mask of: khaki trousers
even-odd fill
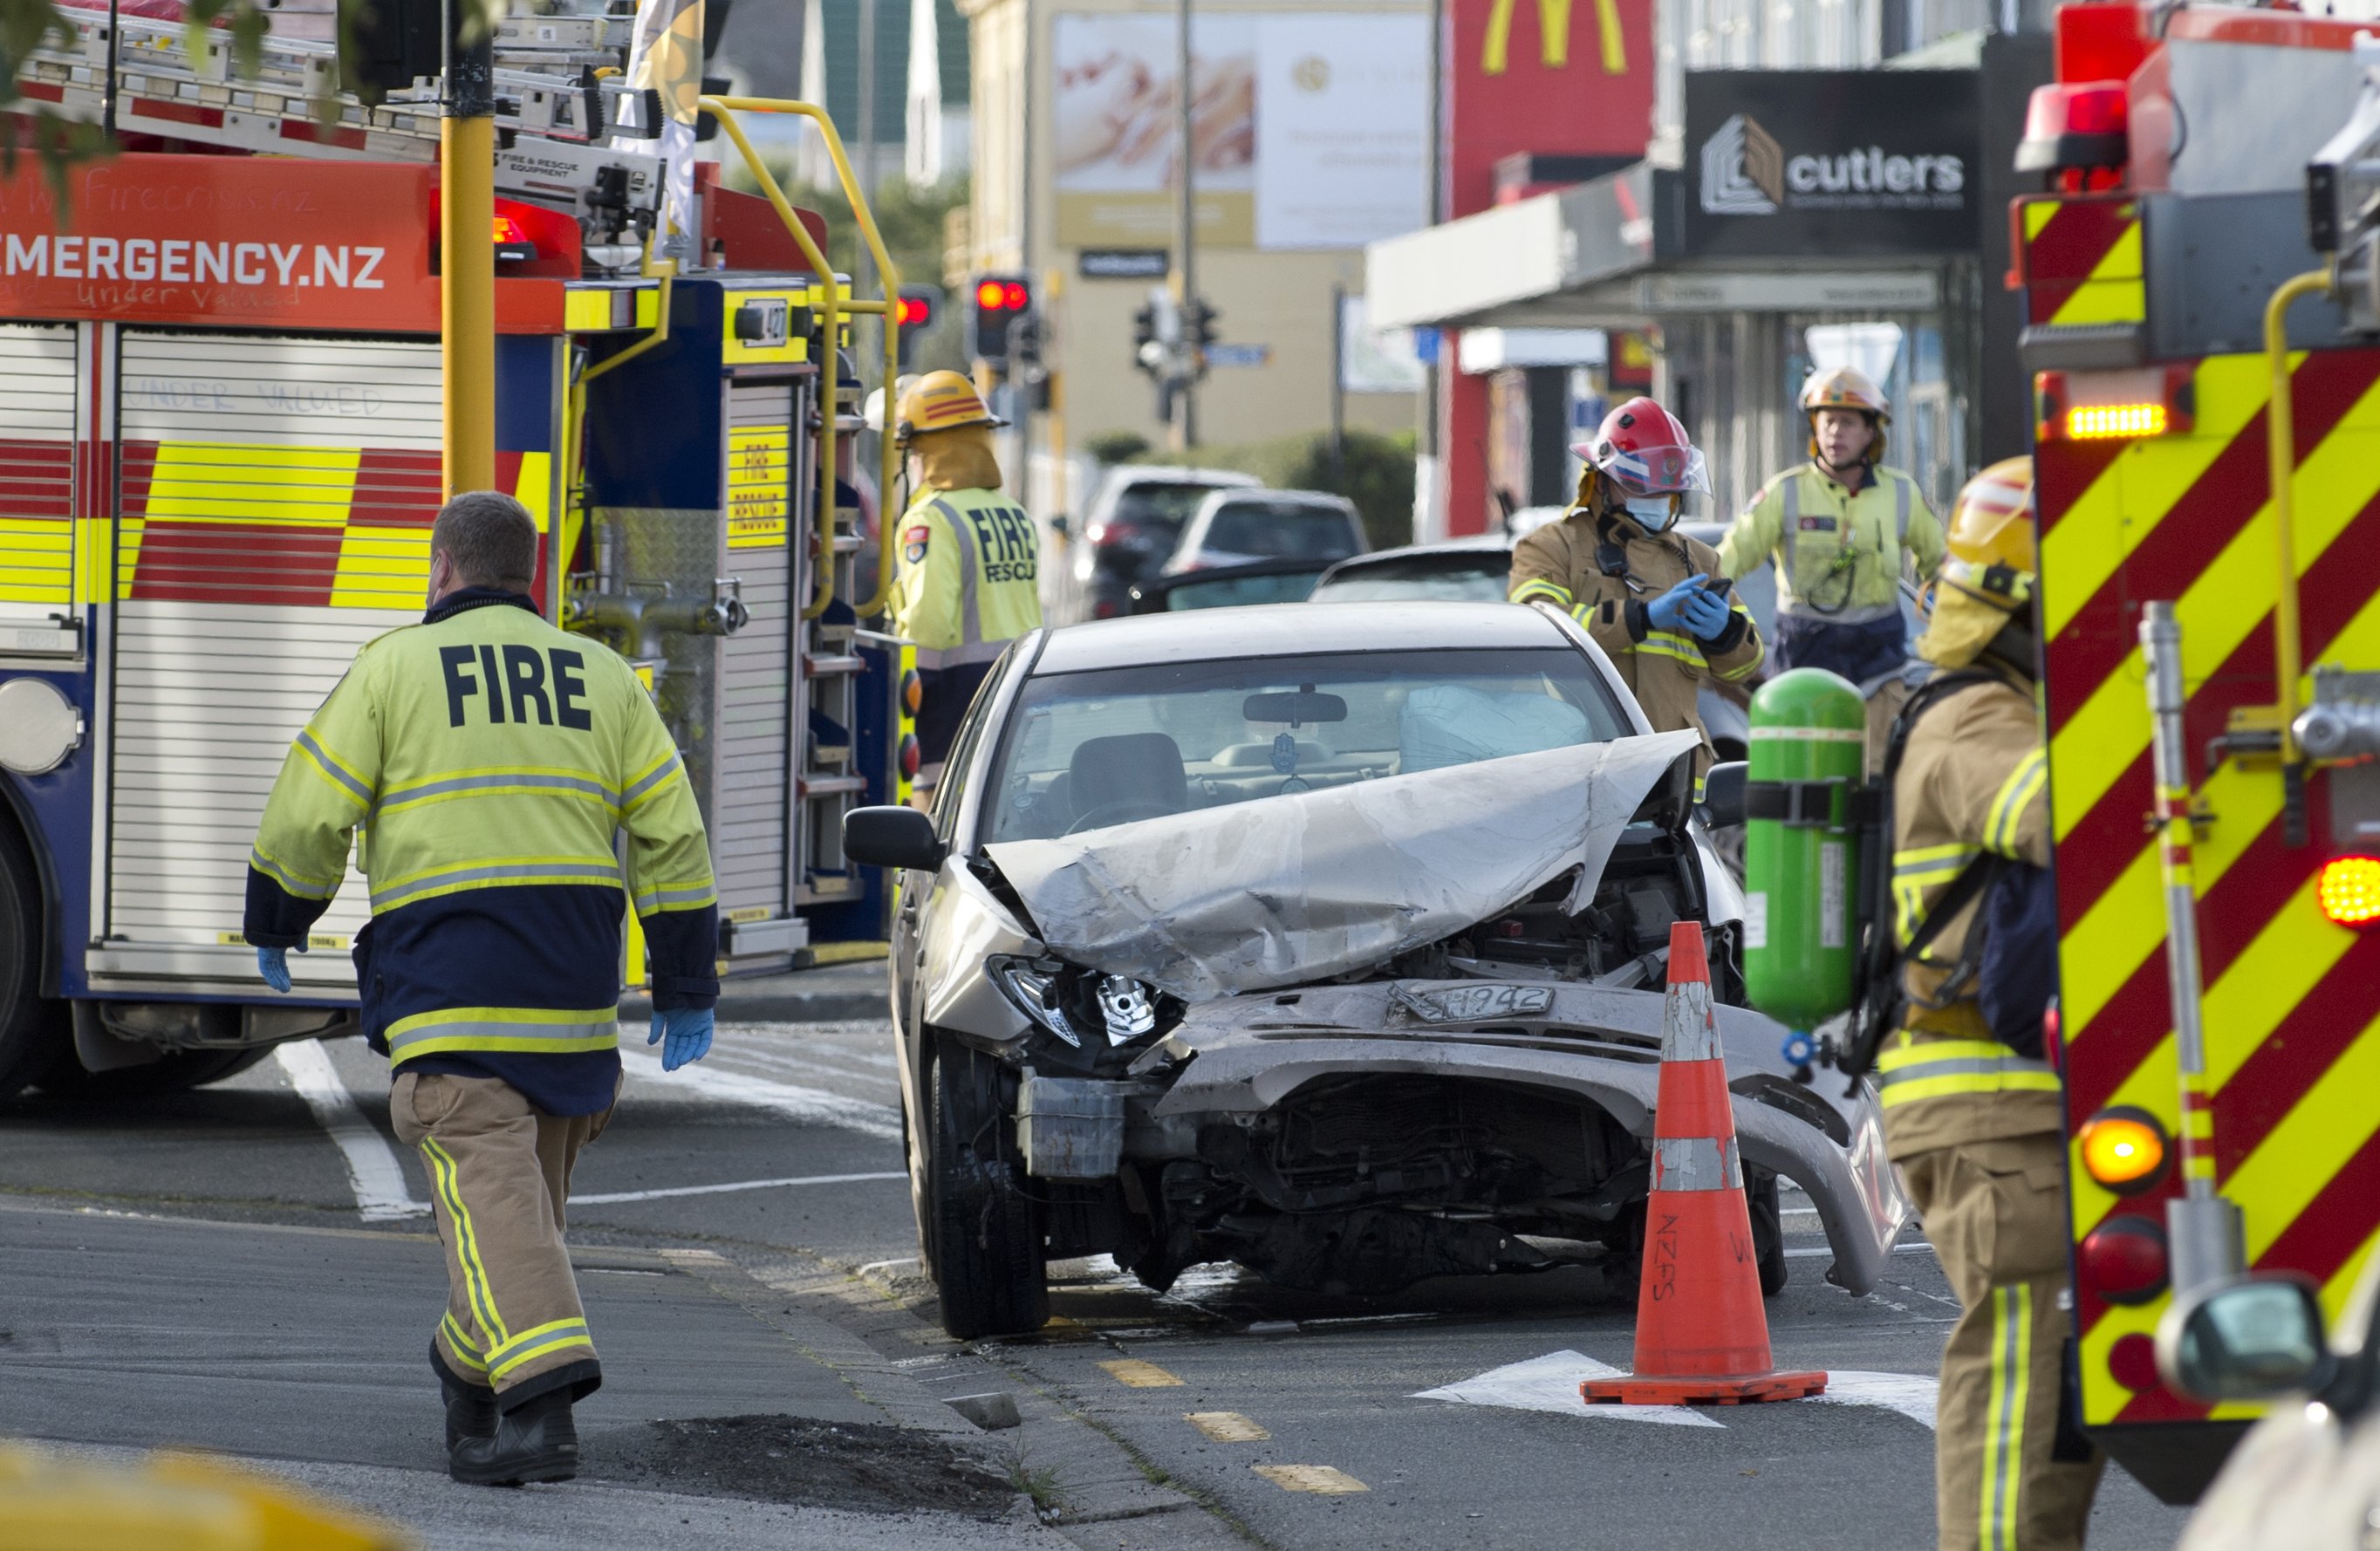
[[[569,1178],[580,1149],[601,1133],[613,1111],[563,1119],[538,1112],[517,1090],[497,1078],[399,1072],[392,1087],[391,1116],[397,1139],[420,1150],[431,1178],[434,1220],[445,1252],[451,1298],[434,1339],[455,1376],[492,1386],[508,1405],[567,1385],[579,1399],[600,1383],[600,1373],[563,1236]]]
[[[1938,1148],[1904,1157],[1899,1166],[1962,1311],[1942,1357],[1937,1423],[1939,1551],[2070,1551],[2080,1547],[2104,1460],[2096,1452],[2074,1463],[2053,1460],[2062,1388],[2061,1351],[2071,1327],[2059,1134],[2037,1133]]]

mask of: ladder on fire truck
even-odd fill
[[[76,43],[43,46],[30,53],[20,82],[23,94],[78,122],[102,123],[113,65],[116,130],[252,152],[321,159],[435,162],[440,139],[440,83],[430,77],[371,105],[339,90],[338,47],[334,39],[266,35],[253,72],[239,69],[230,32],[208,30],[192,54],[189,30],[177,19],[109,13],[82,0],[67,0]],[[614,272],[634,268],[661,206],[661,158],[606,144],[622,127],[653,122],[654,108],[623,82],[634,14],[615,12],[602,0],[514,0],[494,39],[498,194],[567,210],[587,226],[589,261]]]

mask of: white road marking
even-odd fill
[[[1693,1407],[1588,1405],[1581,1400],[1578,1386],[1586,1379],[1621,1376],[1624,1371],[1569,1350],[1494,1369],[1459,1383],[1419,1393],[1413,1397],[1500,1408],[1694,1426],[1723,1426],[1716,1419]],[[1930,1376],[1858,1370],[1828,1370],[1826,1392],[1806,1399],[1807,1403],[1876,1407],[1893,1411],[1933,1427],[1938,1382]]]
[[[1794,1258],[1804,1257],[1832,1256],[1834,1252],[1825,1245],[1803,1248],[1789,1248],[1783,1252],[1786,1256]],[[1892,1247],[1892,1254],[1920,1254],[1932,1252],[1931,1243],[1921,1240],[1899,1243]]]
[[[1500,1367],[1465,1380],[1416,1394],[1414,1398],[1500,1408],[1549,1412],[1578,1417],[1625,1420],[1671,1425],[1718,1427],[1722,1424],[1696,1411],[1685,1407],[1585,1404],[1578,1387],[1585,1380],[1622,1375],[1624,1371],[1568,1350]]]
[[[318,1121],[343,1155],[361,1218],[368,1221],[394,1220],[428,1214],[428,1205],[412,1200],[395,1149],[362,1115],[319,1040],[285,1042],[274,1048],[274,1058]]]
[[[629,1203],[696,1195],[839,1183],[904,1180],[907,1176],[902,1171],[880,1171],[772,1179],[641,1191],[571,1195],[570,1206]]]
[[[1879,1372],[1831,1369],[1828,1371],[1828,1387],[1822,1395],[1807,1398],[1812,1401],[1841,1405],[1878,1407],[1895,1411],[1930,1428],[1935,1426],[1938,1381],[1934,1377]]]
[[[699,1062],[665,1073],[659,1057],[624,1043],[620,1051],[625,1068],[640,1080],[676,1086],[700,1097],[770,1110],[798,1121],[839,1126],[878,1138],[897,1141],[901,1133],[899,1114],[892,1106],[733,1071]]]

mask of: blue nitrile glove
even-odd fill
[[[270,988],[278,993],[288,994],[293,988],[286,960],[287,950],[281,947],[259,947],[256,951],[260,974]],[[306,951],[302,944],[296,951],[301,952]]]
[[[1693,600],[1703,595],[1703,578],[1697,575],[1688,576],[1645,604],[1645,615],[1652,628],[1664,631],[1677,631],[1686,624],[1688,607]]]
[[[662,1062],[665,1072],[673,1072],[685,1065],[701,1060],[710,1049],[714,1024],[714,1012],[708,1009],[674,1009],[653,1012],[648,1044],[663,1043]]]
[[[1715,640],[1727,627],[1730,614],[1722,593],[1702,588],[1686,600],[1682,612],[1687,630],[1698,640],[1706,643]]]

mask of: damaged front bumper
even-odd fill
[[[1406,980],[1250,994],[1197,1004],[1168,1036],[1164,1049],[1197,1055],[1159,1097],[1146,1077],[1132,1085],[1121,1150],[1133,1157],[1178,1156],[1189,1147],[1201,1120],[1267,1111],[1315,1081],[1336,1076],[1419,1075],[1502,1083],[1550,1090],[1594,1103],[1649,1146],[1658,1079],[1663,994],[1566,984]],[[1756,1012],[1724,1006],[1715,1009],[1725,1052],[1742,1157],[1792,1181],[1810,1195],[1835,1257],[1828,1279],[1858,1295],[1873,1290],[1911,1207],[1886,1157],[1876,1095],[1865,1084],[1849,1098],[1831,1078],[1796,1084],[1779,1052],[1782,1028]]]

